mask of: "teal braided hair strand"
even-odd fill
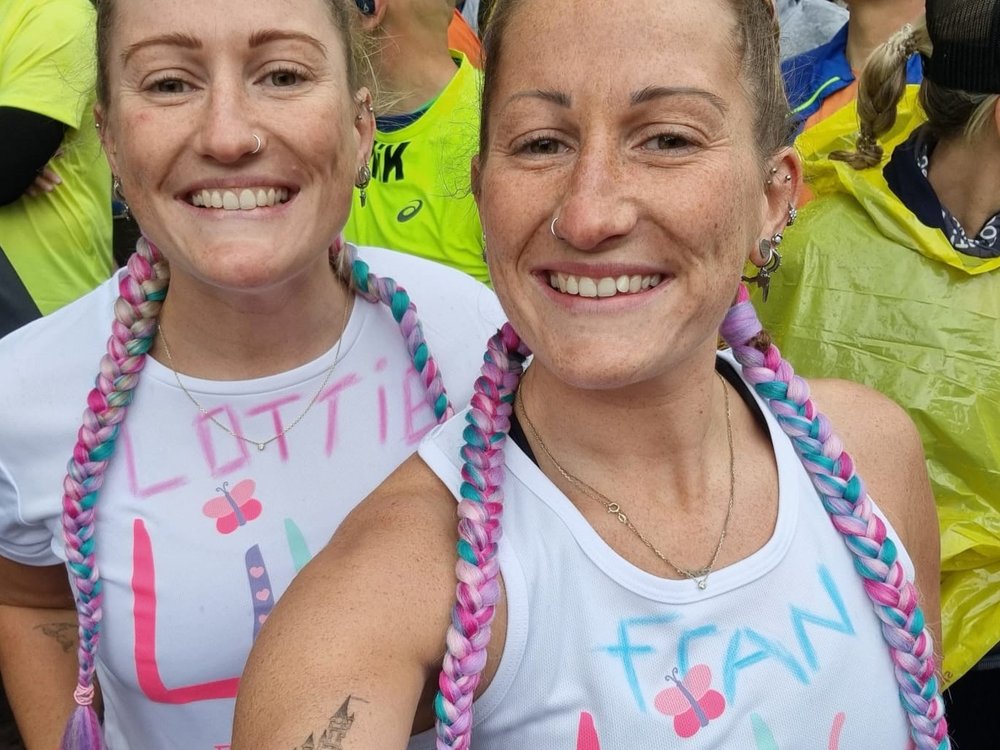
[[[913,584],[906,579],[895,544],[888,536],[884,522],[877,514],[851,459],[825,416],[820,413],[811,400],[807,383],[798,376],[766,335],[750,301],[746,287],[741,284],[735,304],[729,310],[720,331],[743,368],[743,376],[764,399],[792,443],[837,531],[842,535],[882,625],[882,633],[889,647],[902,703],[910,723],[912,737],[919,750],[946,750],[950,747],[943,703],[938,687],[932,641]]]
[[[100,638],[103,592],[96,561],[94,535],[97,498],[138,378],[155,335],[156,321],[168,285],[169,271],[155,247],[141,238],[119,283],[120,295],[115,305],[115,319],[94,387],[89,394],[77,440],[64,482],[62,521],[68,568],[74,583],[79,624],[78,683],[74,695],[77,705],[66,727],[61,746],[62,750],[101,750],[104,745],[99,723],[92,706],[96,654]]]
[[[447,649],[439,679],[439,691],[435,700],[437,750],[468,750],[471,739],[474,694],[484,667],[495,608],[500,596],[498,580],[499,563],[496,558],[503,504],[504,445],[509,430],[513,401],[525,360],[530,353],[510,324],[506,324],[488,343],[481,376],[477,379],[467,415],[464,436],[461,499],[458,506],[459,524],[456,601],[447,635]]]

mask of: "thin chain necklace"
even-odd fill
[[[707,581],[717,562],[724,542],[726,538],[734,504],[735,486],[735,461],[731,413],[728,389],[725,380],[716,372],[723,386],[726,414],[727,436],[730,464],[729,500],[726,514],[720,536],[710,560],[706,566],[696,569],[687,569],[679,566],[662,553],[634,524],[620,505],[565,469],[555,458],[545,444],[527,413],[522,393],[515,403],[537,444],[562,476],[581,490],[589,497],[603,505],[608,513],[617,517],[618,521],[629,529],[663,562],[673,569],[677,574],[694,581],[701,590],[707,589]]]
[[[353,294],[349,288],[345,294],[345,303],[342,320],[344,329],[341,333],[335,351],[332,364],[327,369],[320,385],[305,408],[298,417],[271,438],[261,441],[249,438],[235,432],[226,425],[215,418],[193,395],[184,385],[174,365],[170,348],[164,331],[161,324],[157,321],[157,331],[162,341],[169,368],[173,374],[178,385],[188,398],[202,414],[218,427],[236,439],[255,446],[258,451],[264,451],[267,446],[285,435],[301,421],[316,403],[326,386],[340,358],[340,353],[347,326],[350,303]]]

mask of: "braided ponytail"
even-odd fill
[[[62,522],[68,568],[74,584],[79,625],[78,678],[74,696],[77,705],[66,726],[59,750],[105,750],[100,722],[92,706],[97,652],[100,639],[103,593],[96,557],[94,533],[97,501],[106,469],[113,455],[119,432],[157,329],[157,321],[169,282],[169,267],[154,244],[142,236],[127,264],[127,270],[119,282],[120,295],[115,304],[115,319],[95,384],[88,397],[82,424],[64,482]],[[405,290],[390,278],[380,278],[371,273],[366,263],[357,259],[354,249],[338,237],[329,251],[337,274],[368,301],[386,303],[399,326],[414,366],[423,379],[428,400],[439,423],[454,414],[436,362],[429,351],[415,307]]]
[[[439,679],[439,691],[434,702],[438,750],[468,750],[471,740],[474,694],[485,666],[493,616],[500,594],[498,582],[499,564],[496,555],[501,530],[500,523],[503,508],[504,446],[509,429],[514,397],[529,351],[508,322],[488,343],[481,375],[476,381],[464,433],[461,499],[458,505],[459,524],[456,601],[447,635],[447,649]]]
[[[168,284],[169,270],[156,248],[141,238],[119,283],[120,295],[115,304],[115,319],[95,384],[88,397],[78,438],[64,481],[62,521],[68,569],[74,583],[79,624],[78,680],[74,695],[77,705],[65,730],[61,745],[62,750],[102,750],[104,745],[99,722],[92,705],[96,654],[100,638],[103,592],[95,555],[94,528],[97,498],[138,378],[155,335],[157,318]]]
[[[932,47],[925,23],[922,19],[914,25],[906,25],[873,51],[866,62],[860,75],[857,102],[859,130],[855,151],[835,151],[830,154],[830,159],[844,161],[859,170],[875,166],[881,162],[884,150],[877,140],[892,128],[896,121],[898,104],[906,89],[906,66],[911,56],[918,52],[927,56],[931,55]]]
[[[946,750],[950,748],[942,698],[938,690],[932,639],[919,606],[915,587],[906,579],[896,549],[854,469],[854,463],[824,415],[817,411],[809,396],[809,386],[781,356],[759,321],[743,284],[720,329],[743,369],[743,376],[766,402],[792,443],[837,531],[842,535],[882,625],[882,632],[890,651],[902,703],[909,721],[913,740],[919,750]]]

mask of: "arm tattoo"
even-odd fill
[[[331,716],[327,727],[317,741],[314,732],[310,734],[303,744],[292,750],[343,750],[343,742],[346,738],[355,720],[355,714],[349,711],[351,701],[369,702],[356,696],[349,695],[338,710]]]
[[[53,622],[36,626],[32,629],[41,631],[42,634],[57,641],[65,654],[76,648],[78,635],[78,624],[75,622]]]

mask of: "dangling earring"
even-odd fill
[[[358,169],[357,177],[355,185],[360,191],[359,197],[361,207],[364,208],[367,202],[367,188],[371,181],[371,171],[368,165],[366,164]]]
[[[742,280],[749,284],[755,284],[760,288],[763,302],[767,302],[771,277],[781,266],[781,256],[777,249],[783,239],[781,234],[777,233],[770,239],[760,239],[759,246],[763,261],[762,266],[758,268],[757,274],[753,277],[741,276]]]
[[[122,206],[122,215],[124,219],[128,221],[132,218],[129,206],[121,191],[121,181],[117,176],[113,176],[113,184],[112,188],[113,196]]]

